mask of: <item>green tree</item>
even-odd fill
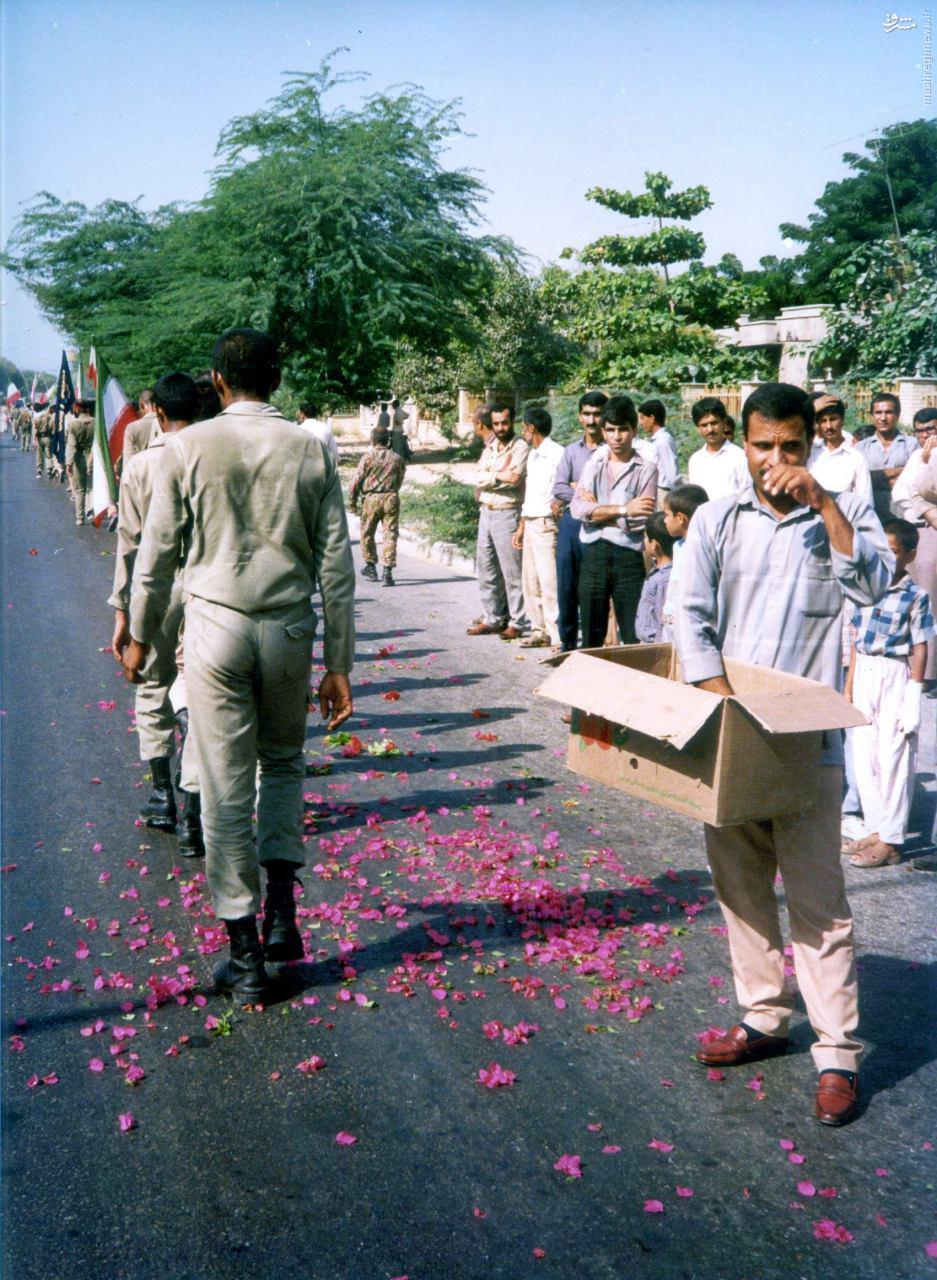
[[[918,370],[937,375],[937,235],[908,233],[900,249],[892,238],[856,248],[834,271],[832,285],[844,303],[830,318],[828,336],[813,354],[817,366],[835,360],[845,364],[845,377],[872,381],[914,375]]]
[[[42,193],[14,229],[7,263],[53,321],[84,344],[93,335],[122,379],[133,388],[169,367],[204,368],[217,333],[231,325],[250,324],[270,330],[285,354],[285,379],[303,393],[367,398],[391,380],[395,352],[402,341],[420,353],[472,334],[475,310],[492,286],[495,255],[510,256],[511,245],[473,234],[485,189],[469,172],[444,168],[441,155],[460,124],[454,105],[434,102],[414,87],[368,96],[358,108],[326,109],[328,92],[361,76],[335,73],[327,60],[317,73],[289,73],[282,91],[265,109],[231,120],[218,140],[218,161],[206,198],[193,205],[145,212],[136,205],[110,201],[94,210]]]
[[[630,218],[653,218],[658,229],[642,236],[608,235],[592,243],[579,252],[564,249],[563,258],[577,257],[581,268],[570,272],[554,266],[544,275],[544,299],[562,334],[584,352],[577,374],[579,381],[667,391],[682,381],[719,381],[751,376],[763,358],[751,351],[720,346],[712,329],[733,324],[738,315],[762,300],[759,291],[746,283],[739,259],[726,254],[714,268],[701,264],[706,245],[701,234],[683,225],[665,225],[664,219],[689,218],[712,206],[708,190],[703,185],[672,193],[670,179],[659,173],[646,173],[646,191],[637,195],[598,188],[589,191],[588,197]],[[670,266],[686,263],[686,270],[671,276]]]
[[[785,222],[780,228],[782,234],[805,247],[794,262],[809,301],[844,301],[837,291],[848,279],[834,274],[857,248],[890,238],[897,242],[913,230],[937,235],[937,119],[921,119],[889,126],[865,143],[865,154],[848,152],[842,158],[854,173],[845,179],[827,184],[805,226]]]

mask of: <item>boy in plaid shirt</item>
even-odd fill
[[[872,834],[843,847],[853,865],[868,868],[899,863],[910,808],[928,643],[937,633],[928,596],[906,573],[918,547],[918,529],[908,521],[890,518],[882,524],[897,564],[890,588],[878,604],[856,610],[852,616],[853,642],[845,693],[871,723],[854,729],[853,746],[856,778],[866,825]]]

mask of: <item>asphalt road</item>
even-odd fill
[[[564,727],[555,708],[533,697],[537,655],[464,631],[479,609],[475,584],[428,563],[403,561],[393,591],[361,583],[353,740],[330,746],[309,722],[308,857],[301,916],[310,951],[278,1002],[259,1014],[236,1011],[211,992],[209,972],[219,940],[206,902],[201,866],[177,858],[174,841],[133,825],[145,785],[132,728],[132,696],[107,652],[113,536],[73,526],[64,491],[33,478],[33,462],[0,436],[0,544],[4,582],[2,679],[3,1274],[11,1280],[392,1280],[526,1280],[530,1277],[732,1280],[906,1278],[937,1274],[924,1248],[937,1238],[935,1096],[935,874],[903,867],[848,874],[861,951],[864,1110],[849,1129],[827,1130],[813,1122],[809,1027],[799,1017],[788,1057],[713,1079],[690,1058],[698,1032],[735,1021],[725,943],[697,826],[570,775],[564,766]],[[508,1081],[490,1089],[478,1077],[494,1062]],[[562,1156],[579,1156],[580,1178],[553,1168]]]

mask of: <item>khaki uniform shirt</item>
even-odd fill
[[[155,438],[163,434],[154,413],[149,413],[128,425],[125,431],[122,454],[122,469],[126,467],[132,457],[149,447]]]
[[[480,491],[479,500],[481,504],[495,510],[518,508],[523,500],[529,446],[521,437],[515,437],[505,446],[494,436],[482,452],[476,476],[476,487]],[[508,484],[498,478],[498,473],[507,469],[512,469],[520,473],[520,480],[515,484]]]
[[[72,465],[78,453],[85,455],[91,451],[93,442],[94,420],[90,415],[84,414],[70,418],[67,428],[65,465]]]
[[[130,614],[131,635],[148,644],[160,628],[180,560],[184,594],[249,614],[269,611],[310,599],[318,579],[325,616],[324,659],[328,671],[348,674],[354,663],[354,567],[337,467],[321,442],[266,403],[242,401],[230,405],[215,419],[195,424],[167,439],[154,472],[152,496],[133,573]]]
[[[130,594],[135,562],[152,494],[153,475],[162,457],[162,446],[166,438],[161,432],[148,449],[134,456],[124,470],[120,487],[116,559],[112,593],[108,600],[108,605],[127,613],[130,607]]]
[[[38,415],[35,421],[35,431],[37,437],[51,437],[54,431],[54,422],[52,413],[47,410]]]

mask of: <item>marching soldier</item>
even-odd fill
[[[377,553],[374,535],[378,524],[382,523],[383,586],[394,586],[393,568],[396,564],[396,552],[399,524],[399,491],[404,478],[406,465],[403,459],[390,448],[391,431],[385,427],[377,427],[372,433],[372,447],[362,456],[351,482],[349,493],[349,509],[355,513],[360,492],[362,503],[360,542],[365,563],[361,575],[372,581],[377,581]]]
[[[51,447],[54,425],[51,411],[47,408],[36,417],[35,424],[36,450],[36,472],[37,478],[47,475],[51,480],[54,476],[52,451]]]
[[[138,397],[138,401],[141,417],[126,427],[121,460],[121,474],[133,456],[149,447],[155,437],[161,433],[153,403],[153,389],[145,388]]]
[[[185,856],[196,856],[204,852],[199,814],[199,793],[182,791],[184,807],[179,825],[171,772],[177,718],[169,692],[178,675],[177,652],[183,616],[181,575],[176,576],[169,602],[136,689],[135,709],[141,759],[149,766],[153,790],[138,816],[149,827],[179,835],[179,851]],[[153,403],[161,431],[148,448],[135,455],[124,470],[120,491],[116,562],[112,595],[107,602],[116,610],[112,646],[116,660],[120,662],[130,637],[127,623],[134,566],[151,499],[154,474],[163,458],[165,441],[197,419],[201,401],[195,381],[187,374],[176,372],[161,377],[153,391]],[[188,721],[183,710],[179,712],[180,726]]]
[[[127,678],[136,684],[169,603],[179,560],[184,555],[186,681],[201,799],[207,875],[216,917],[226,923],[231,955],[215,971],[216,986],[244,1003],[262,1002],[271,985],[264,963],[301,959],[305,949],[295,918],[294,875],[303,862],[302,826],[307,694],[316,621],[310,598],[318,579],[325,616],[324,675],[318,689],[320,710],[334,730],[354,711],[349,677],[354,655],[354,574],[338,471],[320,441],[287,420],[268,401],[281,379],[277,349],[270,336],[247,328],[223,333],[215,346],[212,377],[223,406],[220,416],[172,435],[165,443],[135,568],[131,592],[130,634],[122,661]],[[267,871],[262,946],[255,921],[262,893],[258,861]],[[257,762],[260,766],[256,849],[252,826]]]
[[[79,412],[70,419],[67,429],[65,465],[75,505],[75,521],[77,526],[84,526],[89,485],[89,463],[93,444],[94,420],[89,411],[93,408],[93,402],[76,400],[75,408]]]

